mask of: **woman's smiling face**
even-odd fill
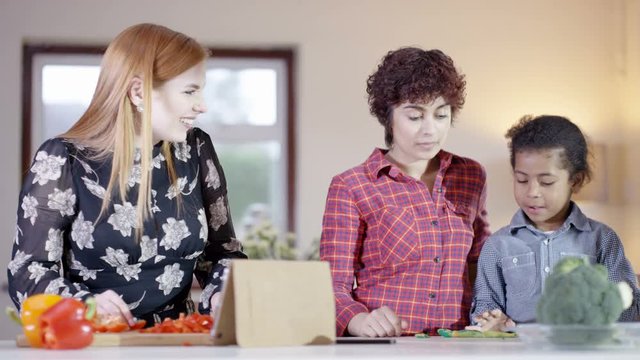
[[[206,112],[202,91],[205,84],[205,62],[201,62],[179,75],[167,81],[163,84],[153,89],[152,96],[152,118],[153,142],[163,141],[180,142],[185,141],[187,132],[193,125],[194,121],[199,114]]]

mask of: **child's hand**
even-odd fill
[[[359,313],[352,318],[348,325],[348,332],[353,336],[376,337],[388,337],[401,336],[403,330],[408,329],[408,323],[397,316],[393,310],[386,306],[383,306],[374,310],[370,313]]]
[[[515,326],[515,322],[507,316],[499,309],[495,309],[490,311],[486,311],[479,316],[473,320],[479,325],[468,326],[465,328],[466,330],[489,331],[504,331],[508,328]]]

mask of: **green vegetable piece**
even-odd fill
[[[516,338],[517,334],[513,332],[490,331],[487,331],[483,333],[483,334],[485,338]]]
[[[456,331],[453,331],[453,337],[468,338],[481,338],[485,337],[483,332],[474,330],[460,330]]]
[[[623,300],[617,285],[608,280],[607,270],[602,264],[592,265],[582,258],[568,257],[560,261],[555,267],[551,275],[547,278],[542,295],[537,305],[537,321],[544,324],[561,325],[575,324],[592,325],[606,325],[611,324],[617,320],[624,309]]]
[[[450,338],[456,337],[457,338],[513,338],[517,337],[517,334],[512,332],[488,331],[483,332],[475,330],[456,330],[442,329],[442,328],[437,330],[438,334],[443,337]]]
[[[559,261],[554,268],[554,273],[565,274],[570,272],[576,268],[583,265],[589,265],[586,259],[579,257],[566,257]]]
[[[454,337],[453,332],[452,330],[446,329],[441,329],[443,328],[439,329],[438,328],[437,332],[440,336],[445,337]]]

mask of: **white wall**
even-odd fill
[[[294,46],[297,50],[298,61],[297,78],[297,162],[298,173],[297,202],[298,236],[306,243],[319,236],[327,186],[332,176],[363,161],[374,147],[383,144],[383,130],[368,113],[364,81],[387,50],[407,45],[442,49],[453,58],[468,79],[467,102],[449,139],[448,150],[474,158],[484,164],[489,174],[489,193],[488,206],[493,230],[507,223],[516,208],[511,193],[511,182],[506,143],[503,136],[508,127],[524,114],[556,113],[567,116],[578,123],[595,141],[610,144],[633,143],[639,136],[638,108],[625,107],[634,98],[622,96],[622,84],[638,95],[638,42],[640,35],[638,3],[634,0],[543,0],[533,1],[493,0],[484,1],[466,0],[435,1],[423,0],[269,0],[170,0],[56,0],[0,0],[0,105],[3,120],[0,151],[4,173],[0,194],[5,204],[0,210],[0,237],[4,243],[0,249],[0,269],[5,269],[14,233],[15,210],[20,177],[21,85],[21,46],[24,41],[103,44],[127,26],[140,22],[156,22],[187,33],[209,46]],[[607,204],[584,204],[590,215],[612,225],[635,252],[630,255],[636,269],[640,271],[640,248],[635,243],[622,206]],[[639,176],[635,176],[626,183],[626,189],[636,189]],[[626,73],[619,67],[630,59],[635,62]],[[635,130],[620,139],[618,133],[629,127]],[[627,17],[625,8],[636,11]]]

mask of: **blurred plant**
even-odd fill
[[[246,234],[242,240],[243,250],[246,255],[251,259],[264,259],[295,260],[299,259],[306,260],[319,260],[318,252],[319,238],[313,241],[309,250],[305,253],[300,252],[296,246],[296,237],[294,233],[288,232],[282,238],[279,231],[270,221],[263,221],[249,228]]]
[[[319,248],[320,238],[315,238],[310,245],[308,252],[305,255],[305,259],[308,260],[312,260],[316,261],[320,260],[319,255]]]
[[[296,260],[295,236],[289,232],[284,239],[279,239],[279,232],[270,221],[263,221],[249,228],[242,242],[245,254],[251,259],[271,259]]]

